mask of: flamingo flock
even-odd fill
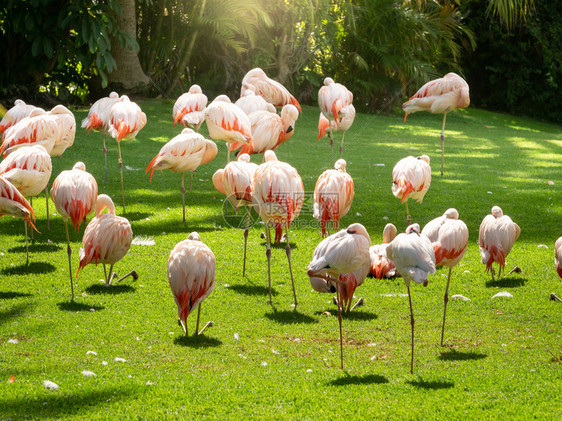
[[[391,192],[406,205],[407,227],[401,234],[391,222],[384,227],[382,244],[371,245],[371,238],[362,223],[354,222],[339,231],[340,220],[351,210],[356,187],[343,157],[344,134],[352,127],[355,116],[352,92],[328,76],[317,94],[319,107],[318,140],[327,134],[330,139],[333,163],[333,133],[341,132],[340,158],[317,178],[313,200],[313,215],[320,225],[319,241],[306,271],[314,291],[337,294],[341,369],[344,365],[343,344],[343,314],[355,308],[362,300],[352,307],[355,291],[369,275],[377,279],[401,276],[407,288],[411,330],[411,350],[410,371],[414,370],[415,324],[412,300],[411,281],[426,286],[438,266],[448,267],[440,345],[444,346],[445,323],[452,269],[463,259],[469,242],[469,230],[454,207],[429,222],[422,228],[413,222],[408,209],[409,198],[422,202],[431,185],[430,159],[428,155],[404,157],[393,167]],[[226,95],[218,95],[210,104],[200,85],[194,85],[177,99],[172,109],[173,125],[179,123],[185,128],[163,146],[145,168],[151,181],[154,171],[168,169],[180,173],[184,224],[186,220],[184,175],[213,160],[218,153],[217,140],[227,142],[227,165],[212,176],[213,186],[230,201],[236,211],[243,206],[247,208],[242,276],[246,276],[247,246],[252,209],[261,217],[265,230],[269,302],[272,306],[272,243],[284,242],[295,308],[298,304],[289,235],[292,222],[299,216],[305,201],[304,183],[296,168],[278,158],[274,150],[291,138],[302,110],[296,98],[281,84],[268,77],[262,69],[254,68],[243,79],[239,99],[234,102]],[[31,198],[48,189],[52,168],[51,157],[61,156],[74,142],[76,127],[74,116],[66,107],[58,106],[48,112],[18,100],[0,122],[2,161],[0,165],[0,216],[9,215],[24,220],[27,257],[27,229],[36,230]],[[62,171],[53,181],[50,196],[65,225],[72,301],[75,297],[68,221],[77,231],[90,213],[96,212],[84,230],[76,277],[91,263],[104,265],[104,284],[110,286],[130,276],[139,277],[134,270],[119,278],[112,268],[129,252],[133,238],[132,224],[124,217],[117,215],[113,199],[98,191],[98,183],[82,162],[76,162],[71,170]],[[167,267],[168,280],[178,311],[178,322],[187,336],[187,318],[197,308],[196,335],[200,335],[213,322],[198,330],[202,302],[212,293],[216,279],[217,263],[214,253],[197,232],[193,232],[170,251]],[[106,136],[114,137],[118,146],[123,213],[126,205],[120,140],[134,139],[147,123],[146,113],[126,96],[112,93],[94,103],[81,125],[88,133],[92,130],[102,133],[106,184],[108,183]],[[402,106],[407,115],[421,110],[443,114],[441,176],[444,163],[444,130],[447,113],[469,105],[468,84],[459,76],[450,72],[445,77],[427,83]],[[504,272],[506,260],[521,232],[520,227],[497,206],[481,222],[478,239],[482,262],[495,279],[494,263],[499,266],[498,277]],[[562,279],[562,240],[562,236],[555,243],[555,268]],[[251,163],[251,154],[262,154],[262,164]],[[211,140],[198,133],[204,122]],[[236,161],[230,161],[231,152],[237,152]]]

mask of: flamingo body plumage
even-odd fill
[[[12,183],[20,192],[25,197],[36,196],[44,190],[48,183],[52,172],[52,168],[51,157],[45,148],[41,145],[37,145],[31,144],[31,146],[25,146],[16,150],[5,158],[0,164],[0,175]]]
[[[254,68],[247,72],[242,81],[241,93],[241,97],[245,95],[246,90],[252,90],[255,94],[263,97],[267,102],[272,104],[276,107],[282,107],[288,104],[292,104],[302,113],[300,105],[296,99],[281,83],[269,78],[261,68]]]
[[[173,107],[173,115],[174,125],[179,122],[185,126],[193,129],[198,132],[201,125],[205,119],[205,109],[207,105],[208,99],[199,85],[193,84],[187,92],[179,96]]]
[[[393,170],[392,175],[393,179],[392,190],[394,196],[400,199],[402,203],[406,202],[407,222],[409,226],[410,218],[407,202],[410,198],[422,203],[423,199],[431,184],[431,175],[430,158],[426,154],[418,157],[409,156],[398,161]]]
[[[10,127],[14,125],[24,118],[29,116],[29,115],[36,107],[30,104],[26,104],[22,99],[18,99],[14,102],[14,106],[7,111],[0,122],[0,134],[3,134]]]
[[[383,239],[382,244],[376,244],[370,247],[369,251],[370,255],[370,274],[377,279],[396,277],[396,269],[394,265],[387,255],[386,250],[391,241],[397,236],[397,229],[392,223],[388,223],[383,230]]]
[[[246,89],[244,93],[234,104],[240,107],[248,116],[252,113],[256,111],[268,111],[273,113],[277,113],[275,106],[267,101],[261,96],[256,94],[250,89]]]
[[[24,118],[4,132],[3,139],[0,151],[5,157],[18,148],[24,146],[28,146],[31,144],[41,144],[47,151],[50,154],[54,147],[56,142],[61,136],[61,130],[55,116],[46,112],[40,108],[35,108],[28,117]]]
[[[109,135],[111,111],[112,106],[119,101],[119,95],[115,92],[111,92],[109,96],[101,98],[92,104],[87,117],[82,120],[81,127],[87,129],[89,134],[91,130],[98,131],[105,135]]]

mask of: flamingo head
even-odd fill
[[[80,170],[85,171],[86,168],[84,163],[79,161],[75,163],[72,169],[75,170]]]
[[[459,214],[457,210],[454,208],[448,208],[444,214],[445,217],[449,219],[457,219],[459,218]]]
[[[334,168],[339,171],[344,172],[346,172],[346,161],[343,159],[338,159],[335,163]]]
[[[200,235],[195,231],[191,233],[190,233],[188,237],[188,240],[201,241]]]
[[[496,218],[499,218],[503,216],[503,212],[501,208],[498,206],[494,206],[491,211],[492,215]]]

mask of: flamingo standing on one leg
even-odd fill
[[[174,125],[179,122],[186,127],[190,128],[198,132],[201,125],[205,119],[205,109],[207,105],[208,99],[199,85],[193,84],[187,92],[179,96],[173,107],[173,113]]]
[[[426,111],[436,114],[443,114],[443,121],[441,133],[442,161],[441,159],[441,176],[443,176],[444,156],[444,133],[446,117],[447,113],[456,109],[466,108],[470,105],[469,87],[465,80],[455,73],[448,73],[442,78],[431,81],[423,85],[408,101],[403,104],[403,109],[405,112],[404,122],[409,114],[419,111]]]
[[[370,268],[370,274],[377,279],[390,278],[396,276],[396,269],[394,265],[387,256],[386,250],[391,241],[397,236],[397,228],[391,223],[387,223],[383,230],[383,240],[382,244],[378,244],[371,246],[369,250],[371,263]]]
[[[352,104],[353,99],[353,95],[344,85],[337,83],[331,78],[328,77],[324,79],[324,84],[320,89],[318,93],[318,102],[321,112],[330,122],[333,121],[338,128],[340,124],[340,120],[344,117],[344,108]],[[328,130],[332,151],[332,162],[334,161],[333,152],[333,142],[332,129]],[[343,136],[342,139],[342,144],[340,148],[340,158],[342,157],[343,151]],[[356,109],[352,108],[345,108],[350,113],[354,113]]]
[[[482,222],[479,229],[479,240],[478,240],[482,263],[486,265],[486,271],[491,270],[492,276],[492,280],[494,280],[494,270],[492,266],[493,262],[497,262],[499,266],[498,279],[501,275],[502,269],[505,269],[505,259],[519,236],[521,231],[520,227],[508,216],[503,214],[502,208],[494,206],[490,214],[485,217]]]
[[[24,118],[29,116],[32,111],[37,107],[25,103],[22,99],[18,99],[14,102],[14,106],[7,111],[0,122],[0,133],[1,135],[10,127],[14,125]]]
[[[268,102],[261,96],[255,94],[255,92],[250,89],[246,89],[244,93],[234,104],[240,107],[248,116],[255,111],[268,111],[274,113],[278,113],[274,105]]]
[[[281,116],[268,111],[255,111],[248,116],[251,124],[253,142],[244,144],[234,143],[230,145],[230,150],[233,151],[241,147],[241,153],[254,154],[263,153],[267,150],[274,150],[282,143],[288,140],[294,133],[295,124],[299,114],[297,109],[291,103],[282,107]]]
[[[183,222],[185,222],[185,198],[184,173],[187,171],[193,172],[201,165],[208,163],[216,157],[218,149],[216,145],[213,141],[206,139],[201,135],[186,127],[182,132],[167,143],[161,148],[159,153],[155,156],[149,164],[145,172],[150,171],[150,182],[152,178],[154,170],[158,170],[169,169],[175,172],[181,172],[182,176],[181,185],[183,212]]]
[[[229,98],[225,95],[220,95],[205,109],[205,118],[210,138],[217,140],[223,140],[229,143],[245,143],[252,142],[251,122],[245,112],[240,108],[231,102]],[[230,160],[230,149],[227,147],[228,152],[227,157],[227,164]]]
[[[119,163],[121,175],[122,198],[123,206],[123,210],[125,210],[125,205],[123,179],[123,162],[121,154],[120,141],[124,139],[134,139],[139,132],[145,125],[147,121],[146,115],[136,103],[131,101],[125,94],[112,106],[110,113],[110,127],[109,132],[112,137],[118,141]]]
[[[411,219],[408,208],[408,199],[411,198],[421,203],[431,183],[431,177],[430,158],[426,154],[418,157],[409,156],[401,160],[394,166],[392,174],[393,179],[392,190],[394,196],[400,199],[403,204],[405,201],[407,216],[407,224],[411,225]]]
[[[214,288],[216,275],[215,268],[215,256],[209,247],[202,242],[197,232],[192,232],[187,239],[177,244],[171,252],[168,261],[168,280],[178,308],[178,322],[188,336],[187,318],[194,308],[198,307],[195,335],[199,335],[208,327],[212,326],[212,322],[208,322],[199,332],[199,322],[202,302],[208,297]]]
[[[411,322],[411,372],[413,375],[414,353],[414,326],[415,324],[410,289],[410,284],[412,280],[425,286],[428,284],[428,274],[435,273],[436,268],[435,263],[435,255],[433,247],[430,240],[424,235],[420,235],[420,228],[418,224],[412,224],[407,228],[405,233],[399,234],[387,247],[386,252],[388,257],[402,276],[407,288],[410,308]]]
[[[352,177],[346,171],[346,161],[340,158],[335,164],[335,169],[324,171],[319,177],[316,183],[314,192],[313,213],[314,218],[321,222],[322,237],[326,237],[326,229],[327,225],[331,220],[333,223],[333,228],[336,232],[339,228],[339,220],[345,216],[351,207],[354,195],[354,185]]]
[[[131,245],[132,239],[132,230],[129,221],[125,218],[115,215],[115,207],[110,197],[104,194],[97,196],[96,207],[96,215],[87,226],[84,233],[82,242],[83,246],[79,252],[79,268],[76,275],[77,278],[81,269],[90,263],[102,263],[104,267],[105,285],[109,286],[116,275],[112,272],[114,264],[123,258],[127,253]],[[114,282],[119,282],[131,275],[135,281],[139,277],[134,270]],[[105,264],[111,264],[108,276]],[[101,214],[106,208],[109,213]]]
[[[20,192],[7,180],[4,177],[0,176],[0,217],[7,215],[23,219],[28,222],[24,224],[25,228],[26,253],[27,257],[26,265],[29,262],[29,257],[27,237],[27,224],[28,224],[34,229],[36,228],[31,221],[36,219],[32,208],[30,204]]]
[[[272,104],[276,107],[282,107],[288,104],[292,104],[302,113],[300,105],[293,95],[280,83],[272,79],[268,78],[264,71],[260,68],[254,68],[246,73],[242,81],[241,92],[241,96],[245,95],[246,90],[252,90],[255,94],[263,97],[267,102]]]
[[[362,269],[366,277],[370,263],[369,254],[370,238],[364,226],[358,223],[354,223],[347,228],[326,238],[319,243],[314,252],[312,260],[308,267],[308,275],[313,286],[318,286],[322,284],[321,279],[325,281],[327,287],[335,284],[338,306],[338,317],[340,333],[340,348],[341,366],[343,370],[343,345],[342,322],[342,306],[353,297],[354,284],[350,284],[350,291],[346,289],[348,280],[342,274],[351,275],[354,271]]]
[[[271,289],[271,243],[270,226],[273,225],[275,229],[275,242],[280,243],[283,229],[285,225],[286,239],[286,251],[293,290],[295,308],[297,304],[296,293],[291,264],[291,248],[288,234],[291,222],[299,215],[304,201],[304,189],[302,180],[296,169],[287,163],[278,161],[274,151],[265,151],[265,163],[258,166],[255,172],[253,182],[252,202],[257,212],[265,223],[267,247],[266,254],[268,261],[269,303],[272,304]]]
[[[443,216],[436,218],[426,224],[421,233],[429,238],[433,245],[436,261],[436,266],[445,266],[449,268],[447,284],[444,299],[444,305],[443,322],[441,336],[441,346],[443,346],[447,304],[448,304],[448,292],[452,268],[458,264],[463,257],[468,244],[469,234],[467,226],[460,218],[457,209],[451,208],[445,212]]]
[[[78,231],[82,222],[94,209],[98,195],[98,187],[95,178],[89,173],[85,171],[85,165],[81,162],[77,162],[72,169],[63,171],[57,176],[52,185],[50,193],[52,199],[59,214],[63,219],[65,227],[67,243],[67,251],[69,263],[69,272],[71,288],[72,300],[74,300],[74,294],[71,255],[72,251],[70,245],[68,225],[69,217],[76,231]]]
[[[51,158],[44,147],[41,145],[33,145],[31,146],[25,146],[17,149],[7,157],[0,163],[0,175],[13,184],[24,197],[30,197],[30,205],[32,205],[32,197],[36,196],[44,190],[48,184],[52,171],[52,167]],[[27,224],[25,229],[27,245]],[[31,236],[33,240],[33,231],[31,231]],[[24,220],[24,224],[29,223]]]
[[[244,233],[244,249],[243,272],[243,277],[245,276],[246,258],[247,242],[251,212],[252,198],[252,182],[258,165],[251,162],[248,154],[242,153],[238,155],[237,161],[232,161],[228,163],[224,169],[220,169],[216,171],[212,178],[213,184],[217,190],[226,195],[227,199],[232,203],[235,213],[240,206],[246,205],[248,212],[246,226]]]
[[[342,157],[343,153],[344,138],[345,134],[353,124],[356,115],[356,111],[352,103],[343,107],[340,112],[341,117],[339,121],[339,126],[334,120],[330,121],[323,113],[320,113],[318,127],[318,132],[317,141],[326,135],[327,132],[332,144],[332,160],[333,158],[333,138],[332,136],[334,132],[341,132],[342,134],[340,149],[340,158]]]
[[[108,97],[104,97],[98,100],[92,105],[86,118],[81,123],[82,128],[86,128],[89,134],[92,129],[102,133],[103,148],[105,163],[105,183],[109,182],[108,181],[107,156],[107,150],[105,141],[105,137],[109,135],[110,121],[110,114],[112,106],[119,101],[119,95],[115,92],[111,92]]]

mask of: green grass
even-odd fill
[[[211,175],[226,162],[226,146],[220,142],[218,157],[195,173],[192,193],[187,193],[187,224],[181,222],[180,174],[156,171],[151,184],[143,170],[162,145],[181,130],[171,124],[171,102],[151,100],[140,103],[149,121],[136,140],[122,142],[125,171],[126,216],[132,223],[134,235],[154,236],[155,247],[134,246],[114,270],[122,274],[136,268],[140,278],[108,289],[100,285],[103,267],[87,266],[76,281],[77,299],[71,303],[64,229],[60,216],[52,216],[50,232],[46,228],[44,196],[35,199],[38,233],[31,247],[30,264],[26,267],[22,222],[6,216],[0,221],[0,419],[50,418],[97,419],[160,419],[181,417],[199,419],[331,419],[347,417],[362,419],[399,418],[495,419],[559,418],[561,400],[562,306],[548,299],[552,291],[562,296],[562,282],[553,268],[553,244],[562,233],[562,127],[474,109],[452,113],[447,120],[444,177],[439,177],[441,117],[423,113],[411,115],[404,125],[401,116],[359,115],[347,136],[344,155],[355,184],[355,198],[350,212],[340,224],[363,223],[375,244],[380,242],[387,218],[403,232],[406,224],[405,208],[391,193],[391,173],[395,162],[408,155],[428,154],[432,158],[433,180],[423,204],[411,203],[410,214],[421,226],[455,206],[471,232],[465,259],[453,270],[450,293],[468,296],[472,301],[450,301],[445,348],[439,346],[446,269],[438,269],[426,288],[416,285],[412,291],[416,325],[415,375],[409,373],[410,320],[406,289],[401,279],[379,281],[368,278],[355,294],[364,298],[366,304],[344,318],[346,371],[340,371],[336,309],[329,294],[318,294],[311,289],[305,270],[321,237],[312,217],[310,197],[290,232],[298,305],[293,311],[292,292],[284,248],[272,249],[273,306],[267,304],[267,264],[260,223],[250,228],[247,277],[242,279],[243,231],[230,227],[222,215],[223,196],[212,188]],[[199,337],[184,338],[168,283],[166,265],[170,249],[195,229],[217,257],[216,289],[202,306],[202,321],[213,320],[216,325]],[[497,204],[520,225],[522,233],[507,259],[507,267],[520,266],[523,272],[492,282],[480,260],[477,242],[479,223]],[[318,175],[331,165],[328,141],[316,142],[317,107],[304,107],[293,138],[278,149],[278,157],[297,167],[307,191],[312,192]],[[109,140],[109,184],[104,184],[101,136],[78,129],[75,145],[53,161],[53,178],[80,159],[98,180],[100,193],[110,194],[122,214],[116,142]],[[79,233],[71,232],[74,272],[76,268],[83,227]],[[44,379],[58,383],[60,391],[49,391],[42,386]],[[514,297],[490,299],[504,289]],[[78,123],[88,110],[74,110]],[[97,377],[83,377],[82,370],[94,371]],[[195,313],[188,320],[190,331],[194,331]]]

